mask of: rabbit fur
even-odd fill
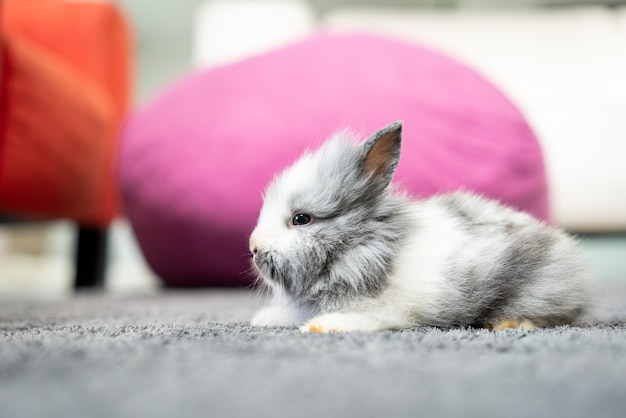
[[[336,134],[315,152],[308,152],[271,182],[264,194],[264,203],[250,241],[254,267],[261,283],[273,294],[270,304],[255,315],[251,324],[263,326],[299,326],[303,332],[370,331],[420,326],[510,328],[530,328],[573,323],[589,307],[595,291],[594,279],[573,238],[556,228],[545,225],[531,216],[473,194],[458,192],[421,199],[410,198],[390,184],[400,158],[402,122],[398,121],[382,129],[360,144],[347,131]]]

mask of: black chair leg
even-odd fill
[[[78,232],[76,251],[75,272],[75,289],[97,289],[104,288],[107,253],[108,233],[107,229],[103,229],[92,227],[80,226]]]

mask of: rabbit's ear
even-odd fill
[[[363,171],[377,191],[381,191],[389,184],[393,177],[399,162],[401,145],[401,139],[402,121],[396,121],[377,132],[362,143],[363,157]]]

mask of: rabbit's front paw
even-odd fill
[[[535,324],[528,320],[524,319],[506,319],[498,322],[494,324],[490,324],[486,327],[494,331],[502,331],[507,329],[530,330],[536,328]]]
[[[332,313],[319,316],[312,319],[299,328],[301,332],[308,333],[308,332],[315,333],[343,332],[358,331],[372,331],[380,329],[378,322],[368,316],[360,314],[346,313]]]
[[[262,309],[254,316],[250,325],[257,326],[273,327],[288,326],[294,326],[297,322],[296,316],[293,311],[293,310],[286,306],[278,305],[272,305],[274,306],[269,306]]]

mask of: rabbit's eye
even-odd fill
[[[311,222],[312,219],[311,216],[305,213],[296,213],[293,217],[291,221],[291,225],[298,226],[305,225]]]

